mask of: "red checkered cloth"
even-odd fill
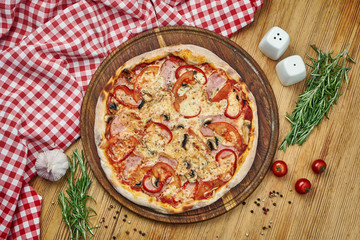
[[[186,25],[209,29],[227,37],[253,21],[255,11],[262,6],[263,0],[126,0],[119,1],[111,0],[53,0],[39,1],[9,0],[0,2],[0,68],[2,72],[0,78],[0,205],[0,239],[38,239],[40,235],[40,220],[41,198],[27,182],[36,175],[35,168],[36,154],[51,149],[65,149],[80,136],[80,109],[83,96],[92,75],[104,58],[123,42],[136,34],[152,28],[173,25]]]

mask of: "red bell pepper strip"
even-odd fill
[[[145,82],[144,83],[145,77],[144,79],[144,74],[148,72],[152,72],[155,76],[159,70],[160,67],[158,66],[147,66],[137,75],[136,80],[134,84],[133,96],[134,100],[138,102],[141,99],[141,95],[140,91],[142,87],[142,86]]]
[[[117,96],[116,92],[120,91],[124,92],[126,96],[130,98],[129,100],[133,99],[133,90],[129,89],[126,85],[120,85],[116,87],[115,88],[113,92],[113,96],[117,102],[129,108],[138,108],[139,104],[127,102],[122,100]]]

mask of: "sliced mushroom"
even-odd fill
[[[159,184],[157,183],[159,183],[159,179],[153,176],[151,177],[151,181],[152,185],[156,188],[159,188]]]
[[[204,120],[203,126],[205,126],[211,123],[212,122],[212,118],[208,118]]]
[[[187,178],[183,175],[179,175],[179,176],[181,183],[181,187],[187,180]]]
[[[212,140],[213,139],[209,139],[207,142],[207,144],[209,147],[211,151],[216,150],[217,150],[218,145],[218,141],[217,143],[216,139]]]
[[[166,121],[169,121],[170,119],[170,115],[165,113],[163,115]]]
[[[115,110],[116,111],[117,110],[117,106],[115,102],[114,102],[110,104],[109,105],[109,109],[111,110]]]
[[[113,115],[105,115],[104,120],[107,124],[108,123],[113,119],[114,119],[115,116]]]
[[[139,105],[138,108],[139,109],[140,109],[144,106],[145,102],[146,101],[142,100]]]
[[[184,134],[184,138],[181,145],[183,149],[184,148],[186,151],[187,149],[186,150],[186,145],[188,138],[188,134]]]
[[[144,101],[147,102],[151,101],[153,98],[153,97],[150,93],[144,92],[143,92],[142,96]]]
[[[249,143],[249,133],[251,126],[251,122],[247,120],[245,120],[242,128],[243,136],[243,143],[246,145],[250,144]]]
[[[193,170],[192,169],[189,173],[185,174],[185,176],[189,182],[190,183],[195,183],[197,178],[197,175],[195,171]]]

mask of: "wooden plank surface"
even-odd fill
[[[360,214],[359,207],[360,191],[359,187],[360,177],[360,137],[359,133],[360,123],[360,114],[358,108],[360,101],[360,83],[358,79],[360,72],[360,64],[356,62],[349,74],[350,82],[329,115],[330,120],[324,120],[322,124],[314,130],[307,141],[301,147],[295,146],[289,147],[286,152],[276,151],[274,160],[281,159],[287,162],[290,172],[283,178],[277,178],[269,171],[259,186],[246,200],[246,204],[237,206],[229,212],[220,216],[203,222],[188,224],[178,224],[162,223],[139,216],[118,204],[102,187],[90,171],[93,182],[89,192],[95,199],[97,203],[89,202],[99,215],[92,221],[101,227],[95,231],[96,239],[110,239],[114,236],[118,239],[360,239]],[[359,63],[360,21],[360,1],[338,0],[297,1],[293,0],[264,1],[263,7],[255,14],[255,21],[231,37],[233,41],[246,50],[257,62],[265,73],[273,89],[279,112],[279,143],[289,131],[289,124],[283,116],[293,109],[298,96],[304,90],[305,82],[284,88],[276,77],[275,67],[278,61],[273,61],[263,55],[258,49],[259,42],[268,29],[276,25],[287,31],[290,36],[290,46],[281,58],[296,54],[302,56],[307,63],[306,53],[315,56],[309,45],[314,44],[325,51],[327,47],[337,53],[350,43],[349,54]],[[43,198],[41,218],[41,239],[65,239],[70,235],[61,217],[60,208],[57,203],[58,194],[65,189],[66,180],[62,179],[55,183],[36,177],[30,183]],[[308,195],[299,195],[294,190],[294,184],[299,177],[306,177],[312,182],[313,188]],[[321,175],[316,175],[311,171],[310,164],[317,158],[323,158],[329,164],[326,172]],[[274,189],[284,196],[269,198],[268,193]],[[81,149],[81,142],[79,141],[67,150],[68,155],[75,148]],[[262,207],[269,208],[269,212],[265,216]],[[260,207],[253,204],[260,197]],[[106,218],[104,223],[98,223],[102,217]],[[140,235],[139,231],[144,232],[145,236]]]

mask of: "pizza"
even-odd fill
[[[243,180],[250,169],[255,158],[258,136],[258,119],[255,99],[239,74],[224,61],[212,52],[204,48],[193,45],[175,45],[161,48],[136,56],[119,67],[105,85],[99,96],[95,112],[94,136],[103,171],[114,188],[124,197],[136,204],[167,214],[180,213],[212,204]]]

